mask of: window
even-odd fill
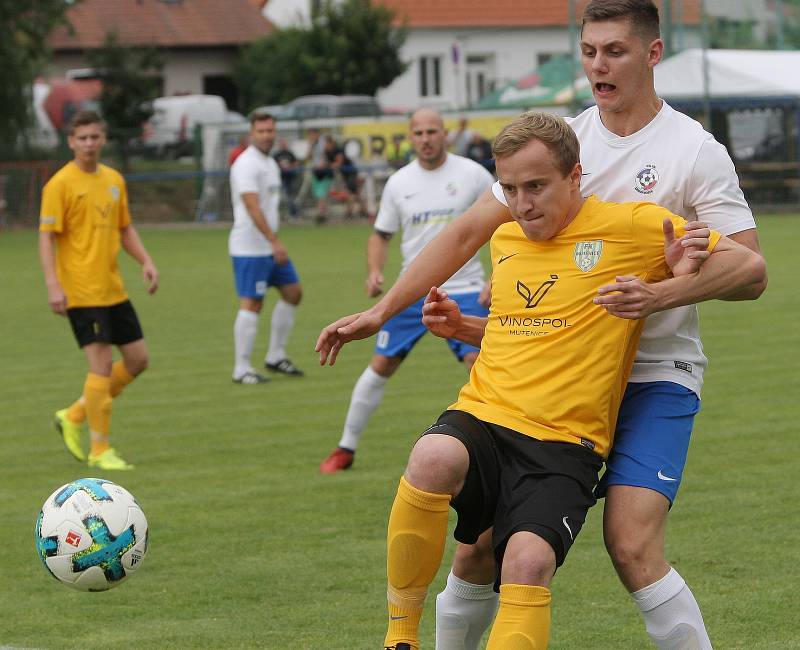
[[[441,95],[441,57],[437,56],[422,56],[419,60],[419,93],[421,97],[437,96]]]
[[[495,84],[495,60],[493,54],[472,54],[466,57],[466,71],[465,75],[466,93],[467,102],[470,104],[480,101],[485,95],[494,90]]]

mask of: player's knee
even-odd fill
[[[503,559],[502,570],[502,582],[511,583],[548,586],[556,568],[556,560],[555,553],[550,545],[540,537],[526,532],[520,532],[513,535],[506,548]]]
[[[125,359],[125,368],[132,376],[136,377],[145,371],[149,365],[149,357],[148,352],[144,351],[138,354],[133,355]]]
[[[611,532],[606,532],[604,539],[606,548],[610,557],[618,572],[623,573],[643,564],[648,556],[649,550],[647,542],[641,538],[634,535],[622,534]]]
[[[429,434],[421,438],[412,449],[405,475],[409,483],[421,490],[444,494],[457,494],[461,490],[469,464],[469,456],[465,446],[458,440],[452,436]]]
[[[283,292],[282,293],[282,297],[284,301],[293,306],[298,306],[302,299],[303,295],[302,286],[298,284],[297,285],[293,285]]]
[[[378,354],[375,354],[370,362],[370,366],[374,372],[382,377],[387,378],[392,376],[402,362],[402,357],[390,357]]]
[[[489,543],[479,543],[471,545],[458,544],[453,561],[453,571],[456,576],[474,584],[486,584],[495,579],[495,560],[490,536]]]

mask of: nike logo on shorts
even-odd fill
[[[566,516],[562,518],[562,522],[563,524],[566,528],[569,534],[571,540],[574,541],[574,537],[571,529],[568,524]]]
[[[660,469],[657,474],[658,478],[663,481],[672,482],[677,481],[677,479],[664,475]]]

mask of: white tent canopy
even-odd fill
[[[708,95],[712,98],[796,97],[800,98],[800,51],[774,51],[710,49],[706,51],[708,70]],[[699,49],[687,49],[663,61],[654,68],[655,84],[658,95],[665,98],[702,98],[704,94],[703,65],[703,51]]]

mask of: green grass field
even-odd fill
[[[382,646],[385,611],[385,524],[397,481],[416,435],[452,401],[465,376],[442,342],[428,336],[389,384],[384,401],[364,437],[354,469],[337,476],[320,476],[317,466],[338,440],[353,383],[370,357],[372,341],[349,344],[334,368],[319,368],[313,348],[319,329],[335,318],[367,306],[363,291],[366,225],[285,228],[283,237],[303,278],[306,294],[290,346],[291,357],[308,373],[304,379],[277,379],[262,387],[231,384],[232,325],[236,308],[224,229],[141,230],[161,270],[163,287],[155,297],[145,296],[135,264],[123,263],[127,285],[143,322],[152,357],[150,369],[114,404],[113,442],[138,469],[110,475],[136,495],[150,521],[151,547],[139,574],[112,592],[78,593],[56,583],[42,568],[34,550],[33,525],[42,502],[58,485],[94,473],[69,457],[51,424],[52,413],[79,395],[86,368],[65,321],[49,313],[32,232],[0,233],[0,378],[0,456],[2,463],[0,537],[0,647],[61,649],[176,648],[375,649]],[[702,307],[704,340],[711,362],[683,488],[672,512],[667,556],[689,582],[700,602],[716,649],[800,648],[796,616],[800,561],[797,542],[798,500],[798,292],[792,283],[797,217],[760,217],[761,240],[769,263],[770,287],[757,303],[710,303]],[[622,650],[650,647],[638,614],[616,577],[602,546],[599,504],[554,584],[552,649]],[[433,648],[432,596],[422,629],[423,648]],[[431,593],[443,586],[453,543]],[[268,320],[262,316],[260,355],[265,352]],[[395,248],[387,278],[395,275],[399,254]]]

